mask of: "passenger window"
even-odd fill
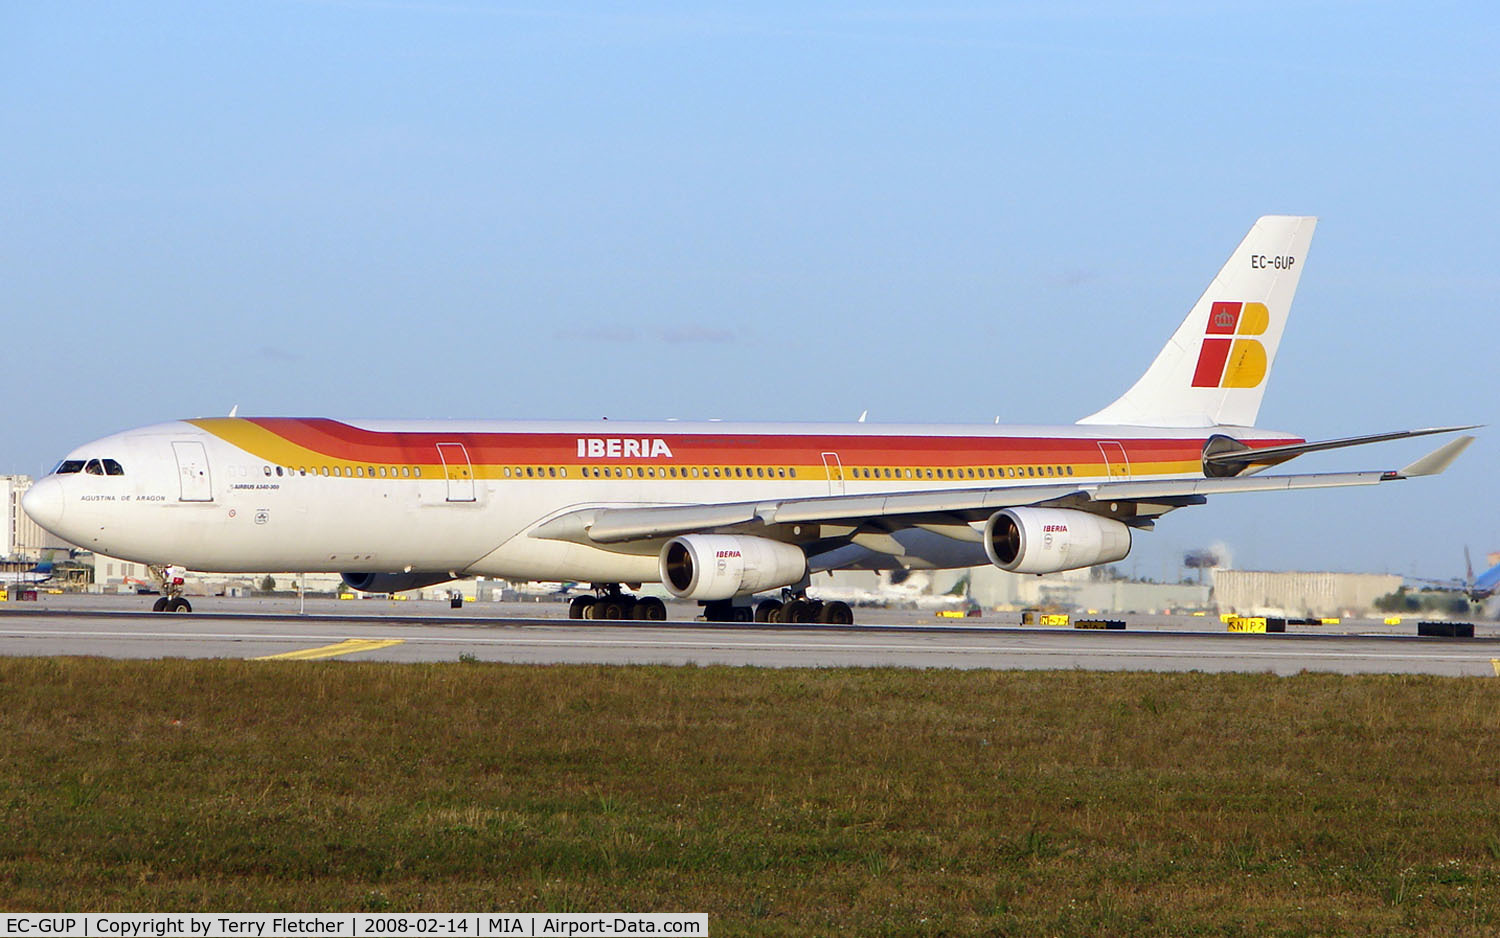
[[[282,466],[277,466],[275,470],[277,477],[284,477],[284,470]]]
[[[511,472],[511,468],[507,466],[502,469],[504,478],[510,478],[512,473]]]
[[[790,467],[788,471],[790,477],[795,479],[797,477],[797,473],[795,467]]]
[[[421,478],[422,474],[421,467],[419,466],[413,466],[412,471],[413,477],[417,478]]]

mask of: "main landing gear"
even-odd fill
[[[569,619],[620,620],[666,621],[666,604],[658,597],[638,597],[622,592],[619,584],[608,584],[604,586],[595,586],[595,596],[576,596],[569,605]]]
[[[755,607],[754,620],[760,623],[853,625],[852,611],[849,605],[841,601],[824,602],[808,598],[804,595],[789,595],[782,600],[774,599],[764,600]]]
[[[152,612],[192,613],[192,606],[183,595],[184,572],[182,568],[170,565],[148,565],[148,570],[159,585],[161,595],[153,605]]]

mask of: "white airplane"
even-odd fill
[[[190,610],[165,565],[208,571],[341,572],[350,587],[375,593],[410,590],[465,576],[592,583],[595,594],[574,600],[573,617],[662,619],[666,612],[660,599],[633,597],[620,588],[659,581],[678,598],[700,601],[709,621],[748,620],[752,593],[783,591],[753,611],[760,620],[849,623],[849,606],[808,597],[812,573],[844,569],[936,569],[992,563],[1009,572],[1040,574],[1123,560],[1134,536],[1166,513],[1219,494],[1373,484],[1443,471],[1473,437],[1459,437],[1401,470],[1263,476],[1260,472],[1305,452],[1469,428],[1410,430],[1318,442],[1253,428],[1316,222],[1312,217],[1268,216],[1258,220],[1140,380],[1115,402],[1069,426],[429,421],[342,422],[323,418],[210,418],[161,423],[81,445],[26,492],[23,508],[43,527],[82,548],[159,567],[165,593],[157,609]]]
[[[54,572],[53,562],[48,557],[27,570],[0,571],[0,588],[8,588],[39,585],[52,579]]]

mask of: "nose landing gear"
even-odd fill
[[[162,594],[153,605],[152,612],[185,613],[192,613],[192,605],[183,595],[185,569],[172,565],[148,565],[148,570],[159,585]]]

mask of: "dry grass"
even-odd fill
[[[0,658],[0,908],[34,910],[708,910],[714,934],[1296,935],[1500,934],[1500,681],[1403,677],[570,667]]]

